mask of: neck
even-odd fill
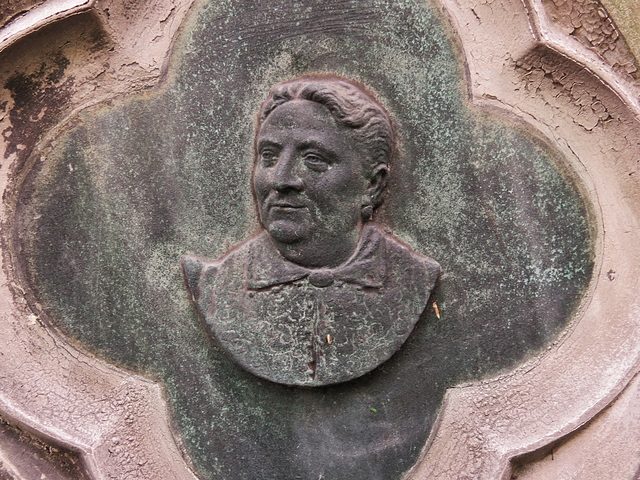
[[[348,233],[339,235],[326,233],[322,235],[316,235],[311,238],[296,242],[286,243],[278,241],[271,236],[272,242],[281,255],[287,260],[307,268],[334,268],[346,262],[354,253],[358,245],[362,229],[362,225],[358,225],[358,228],[354,229]]]

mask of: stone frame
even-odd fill
[[[640,197],[636,159],[640,157],[640,86],[624,67],[635,63],[635,59],[606,56],[553,19],[551,0],[488,0],[482,4],[471,0],[438,0],[457,36],[465,62],[470,101],[477,108],[495,110],[531,125],[563,152],[592,206],[596,258],[591,284],[570,326],[546,351],[496,378],[450,389],[420,460],[406,478],[511,478],[515,465],[534,462],[559,445],[582,442],[581,450],[591,457],[579,460],[591,466],[591,478],[621,477],[625,471],[637,472],[640,460],[624,453],[623,445],[638,439],[630,430],[600,441],[598,428],[616,429],[622,420],[610,412],[640,406],[640,390],[635,377],[640,369],[640,309],[639,294]],[[19,195],[13,188],[29,168],[28,158],[54,126],[89,105],[155,85],[165,77],[172,41],[179,28],[199,7],[191,0],[35,0],[31,9],[0,27],[0,53],[30,64],[36,36],[67,21],[90,24],[103,31],[105,47],[88,54],[70,68],[76,77],[57,112],[46,112],[28,129],[17,129],[10,115],[0,112],[0,128],[4,133],[5,162],[0,169],[3,199],[0,209],[3,236],[0,286],[0,417],[51,443],[78,452],[90,478],[196,478],[173,430],[160,385],[112,366],[76,348],[31,313],[12,267],[14,260],[5,238],[11,230],[14,205]],[[611,42],[623,42],[613,24],[603,9],[603,32]],[[134,5],[147,13],[127,22],[123,12]],[[141,52],[135,46],[139,31],[152,48]],[[583,467],[564,460],[577,472]],[[619,462],[604,461],[607,456]]]

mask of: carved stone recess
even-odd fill
[[[161,390],[156,384],[108,365],[71,346],[56,333],[49,331],[27,307],[21,288],[12,275],[11,258],[4,247],[0,294],[0,335],[4,339],[0,348],[0,413],[5,420],[38,437],[40,441],[78,453],[89,478],[146,479],[195,478],[171,430],[168,413]],[[29,168],[25,162],[33,148],[51,126],[61,122],[76,110],[126,91],[138,90],[155,84],[161,76],[172,41],[190,6],[190,2],[130,2],[53,0],[36,6],[0,29],[0,66],[3,87],[15,71],[27,72],[30,87],[0,101],[0,130],[3,136],[0,175],[5,197],[0,213],[6,233],[17,193],[11,190],[11,183]]]
[[[571,329],[545,353],[506,375],[477,385],[460,386],[448,392],[441,415],[422,460],[412,472],[411,478],[510,478],[513,460],[522,454],[538,450],[579,429],[617,397],[638,370],[639,339],[631,333],[636,331],[640,320],[637,301],[638,257],[636,253],[639,195],[636,177],[638,152],[638,113],[635,87],[617,76],[612,66],[545,22],[546,14],[539,2],[531,2],[528,9],[517,2],[495,1],[478,6],[474,2],[444,2],[462,42],[469,68],[472,99],[477,105],[502,109],[532,124],[554,141],[564,152],[581,179],[593,204],[597,229],[597,262],[590,292],[586,296]],[[630,478],[625,472],[635,472],[635,460],[628,460],[608,471],[608,478]],[[597,453],[596,440],[591,454],[602,458],[623,444],[616,441]],[[597,473],[583,478],[602,478]]]
[[[587,48],[593,51],[607,63],[611,66],[614,71],[623,78],[629,77],[630,81],[637,81],[637,63],[631,51],[602,4],[596,0],[577,0],[570,2],[559,0],[543,0],[542,4],[551,23],[559,30],[565,34],[575,38]]]
[[[44,3],[44,0],[6,0],[0,7],[0,25],[3,25],[16,18],[23,15],[30,10],[38,5]]]
[[[63,448],[51,446],[42,442],[18,428],[7,424],[0,418],[0,478],[4,479],[43,478],[54,480],[88,480],[81,468],[81,462],[78,455]]]
[[[597,479],[612,478],[636,479],[640,473],[637,463],[640,453],[640,440],[637,426],[640,419],[638,405],[640,405],[640,380],[637,375],[612,406],[605,409],[582,429],[522,459],[516,459],[512,476],[519,480],[552,479],[559,478],[570,471],[575,478]]]
[[[441,0],[459,39],[467,64],[472,102],[482,108],[499,109],[532,125],[549,138],[568,158],[594,208],[597,243],[595,277],[572,326],[549,350],[514,371],[489,381],[454,388],[447,394],[440,418],[421,459],[409,478],[511,478],[554,478],[554,470],[547,460],[535,461],[553,450],[565,452],[553,461],[606,466],[609,478],[631,478],[637,471],[638,456],[623,446],[637,444],[633,431],[613,436],[624,412],[638,407],[637,380],[624,390],[640,367],[640,339],[636,334],[640,321],[637,280],[640,276],[640,259],[636,253],[640,238],[640,192],[637,181],[637,160],[640,156],[640,112],[634,62],[603,8],[595,10],[601,23],[593,15],[594,4],[576,0],[569,3],[592,28],[561,25],[561,2],[530,0],[525,6],[520,0]],[[14,279],[10,254],[3,248],[3,269],[0,275],[0,416],[46,441],[79,453],[90,478],[194,478],[172,433],[161,390],[156,384],[108,365],[79,350],[51,331],[28,309],[18,282]],[[192,1],[50,0],[46,2],[16,3],[17,9],[32,9],[0,27],[0,75],[3,85],[16,66],[29,73],[35,88],[16,99],[0,97],[0,129],[3,133],[1,178],[4,194],[0,212],[4,232],[8,232],[17,195],[11,185],[30,168],[25,161],[49,129],[82,108],[115,96],[153,86],[162,77],[174,35],[185,19]],[[49,57],[44,45],[60,45],[67,61]],[[603,478],[596,467],[580,478]],[[597,462],[608,455],[623,459],[615,463]],[[12,16],[4,8],[0,22]]]

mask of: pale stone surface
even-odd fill
[[[589,67],[608,83],[616,80],[606,61],[591,65],[592,57],[571,42],[559,42],[583,62],[577,66],[551,51],[529,23],[530,13],[517,0],[478,2],[450,0],[444,2],[460,39],[469,67],[469,86],[476,104],[505,111],[535,126],[563,150],[595,206],[594,220],[598,230],[598,265],[590,293],[570,331],[544,355],[493,381],[451,390],[429,450],[411,478],[509,478],[512,458],[541,449],[586,425],[586,429],[561,444],[552,461],[546,459],[517,471],[525,478],[552,478],[559,473],[575,479],[589,465],[604,478],[614,470],[598,470],[603,464],[619,468],[608,478],[633,478],[637,472],[636,436],[638,400],[636,382],[624,393],[624,388],[638,370],[640,309],[638,303],[640,196],[636,158],[640,158],[638,112],[632,99],[634,86],[624,82],[612,86],[617,95],[582,67]],[[4,342],[0,351],[0,411],[9,419],[83,451],[96,478],[188,478],[190,474],[171,435],[157,387],[141,379],[132,378],[67,345],[57,334],[52,334],[27,310],[19,287],[3,272],[0,281],[1,336]],[[92,16],[82,16],[69,24],[80,40],[83,26],[92,25],[105,33],[114,50],[89,51],[86,43],[68,47],[72,63],[65,75],[50,86],[59,93],[49,99],[63,104],[55,113],[40,105],[32,117],[34,125],[13,126],[9,115],[0,112],[0,128],[7,137],[3,147],[7,164],[21,165],[25,143],[33,144],[47,126],[59,122],[76,108],[121,92],[152,85],[163,70],[172,35],[186,12],[188,2],[140,3],[136,14],[119,2],[98,1]],[[37,71],[36,45],[27,38],[15,46],[12,56]],[[10,165],[2,165],[0,183],[4,191],[12,182],[7,176]],[[4,222],[15,196],[9,194],[0,214]],[[604,462],[606,455],[619,459],[617,466]],[[623,392],[610,409],[590,421]],[[143,43],[129,41],[142,31]],[[73,72],[75,84],[66,83]],[[626,418],[636,427],[627,429]],[[63,85],[74,93],[66,96]],[[140,27],[144,21],[154,27]]]
[[[0,6],[0,26],[22,15],[36,6],[45,2],[47,0],[4,0]]]
[[[4,480],[38,479],[57,480],[88,480],[81,468],[79,455],[64,449],[46,444],[29,435],[23,430],[5,423],[0,418],[0,477]]]
[[[523,461],[521,467],[515,469],[513,478],[520,480],[574,479],[587,480],[618,479],[637,479],[640,472],[640,410],[640,377],[636,377],[614,402],[581,430],[552,446],[543,450],[540,454],[529,461]]]
[[[36,433],[40,439],[80,452],[86,470],[92,478],[186,478],[194,478],[171,431],[161,392],[157,385],[109,366],[67,344],[57,333],[44,328],[41,322],[26,306],[21,289],[3,270],[0,290],[0,335],[3,340],[0,350],[0,410],[4,419]],[[95,2],[95,14],[82,14],[63,21],[64,29],[41,27],[47,23],[46,19],[26,15],[18,19],[29,34],[27,20],[34,19],[33,28],[41,28],[27,38],[12,43],[11,51],[0,52],[0,74],[6,79],[7,71],[17,66],[35,74],[31,78],[40,82],[40,88],[22,104],[3,104],[0,116],[0,129],[3,133],[0,185],[5,190],[11,183],[9,172],[18,173],[25,160],[25,145],[33,145],[47,127],[60,121],[79,106],[131,88],[130,80],[137,88],[157,82],[173,36],[190,5],[153,2],[145,17],[125,18],[120,4],[120,20],[108,12],[113,2]],[[114,38],[124,29],[135,28],[135,19],[152,24],[142,36],[150,45],[144,51],[113,46],[105,32]],[[67,61],[63,62],[46,57],[49,43],[64,45]],[[13,201],[7,193],[0,209],[4,229]],[[37,73],[43,64],[52,73],[40,80]],[[27,110],[26,121],[17,121]],[[0,30],[0,38],[7,38],[5,30]],[[135,2],[143,10],[147,3]],[[59,14],[52,6],[51,15]],[[128,83],[118,82],[125,77]],[[111,26],[103,28],[103,21]]]

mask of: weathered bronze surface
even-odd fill
[[[392,123],[385,109],[358,86],[337,77],[307,76],[274,86],[262,107],[255,141],[253,187],[263,231],[212,263],[187,256],[182,264],[196,304],[215,340],[233,359],[255,375],[283,384],[315,386],[333,384],[359,377],[383,363],[404,343],[424,309],[441,267],[437,263],[414,252],[372,222],[374,209],[380,204],[394,147]]]

